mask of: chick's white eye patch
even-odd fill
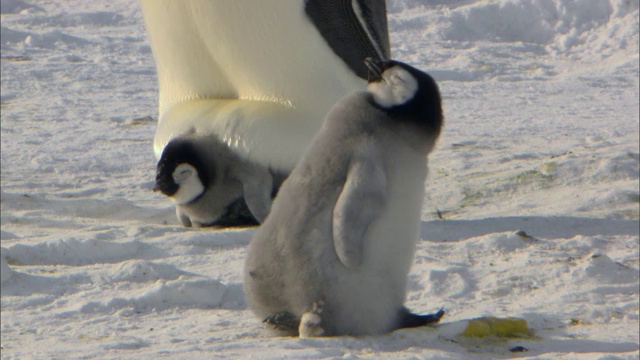
[[[192,176],[193,176],[195,170],[191,165],[185,164],[180,164],[176,169],[173,174],[174,182],[175,180],[176,184],[180,184],[184,183]]]
[[[177,166],[172,175],[175,183],[178,185],[178,191],[171,197],[177,204],[185,204],[191,201],[200,195],[204,190],[204,186],[200,180],[196,168],[189,164],[184,163]]]
[[[367,91],[372,94],[375,102],[384,108],[388,108],[404,104],[411,100],[415,95],[418,89],[418,84],[416,79],[408,72],[399,66],[394,66],[385,70],[380,81],[371,83],[367,86]]]

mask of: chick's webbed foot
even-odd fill
[[[286,311],[284,312],[277,313],[264,319],[262,323],[272,326],[275,330],[293,331],[297,332],[300,321],[296,316]]]
[[[402,316],[400,326],[399,328],[410,328],[423,326],[438,323],[441,319],[445,313],[444,309],[440,309],[437,313],[422,315],[412,313],[406,308],[402,310]]]

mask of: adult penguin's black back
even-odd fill
[[[386,1],[350,0],[306,0],[305,5],[305,12],[322,36],[332,49],[345,63],[349,68],[361,78],[367,80],[368,70],[363,61],[367,57],[386,61],[390,56],[390,50],[386,12]]]

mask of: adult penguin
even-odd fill
[[[159,160],[166,145],[173,139],[189,134],[203,138],[215,135],[233,155],[226,154],[221,156],[260,165],[286,175],[292,170],[321,124],[324,117],[333,104],[346,94],[365,85],[368,71],[363,62],[364,58],[388,59],[390,54],[385,2],[380,0],[309,0],[303,1],[255,0],[141,0],[142,9],[157,68],[159,84],[159,120],[154,142],[154,152]],[[240,193],[228,197],[235,199],[244,195]],[[217,208],[229,206],[221,203]]]

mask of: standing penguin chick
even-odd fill
[[[268,217],[256,232],[249,246],[244,272],[244,288],[250,308],[267,323],[279,329],[289,330],[303,337],[322,335],[365,335],[385,333],[399,328],[420,326],[439,321],[444,312],[427,315],[415,315],[403,306],[406,294],[407,276],[413,261],[418,235],[427,166],[427,157],[440,133],[443,120],[440,95],[436,83],[429,75],[401,62],[373,60],[369,58],[365,61],[371,73],[366,92],[355,92],[340,100],[330,111],[310,147],[281,188]]]
[[[164,149],[157,165],[156,181],[153,190],[162,192],[176,203],[176,214],[181,223],[187,227],[256,225],[264,220],[270,210],[274,189],[278,187],[281,180],[265,167],[240,158],[214,136],[185,136],[172,139]]]

